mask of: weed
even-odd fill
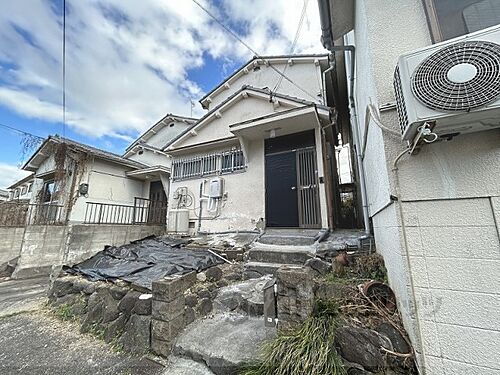
[[[91,335],[98,339],[103,340],[104,338],[104,330],[99,323],[93,323],[88,332]]]
[[[361,279],[371,279],[376,280],[387,283],[387,271],[384,264],[383,258],[378,254],[373,254],[357,257],[354,261],[352,268],[353,271],[356,276]]]
[[[63,321],[70,321],[75,319],[75,316],[72,310],[72,309],[71,305],[67,304],[63,304],[58,306],[53,310],[53,311],[56,317],[57,317]]]
[[[342,361],[335,348],[334,343],[335,332],[338,324],[338,308],[335,302],[318,301],[313,315],[296,329],[288,332],[281,332],[275,339],[264,344],[262,362],[249,364],[240,371],[240,375],[300,375],[305,374],[328,375],[346,375]]]

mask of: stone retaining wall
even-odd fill
[[[242,279],[242,267],[238,265],[225,265],[212,267],[200,273],[193,272],[183,275],[177,275],[153,282],[152,287],[153,298],[152,309],[152,328],[151,343],[153,352],[165,357],[170,354],[173,342],[182,330],[196,319],[204,317],[213,311],[213,303],[217,295],[218,288],[226,286],[230,283]]]
[[[49,304],[62,319],[73,319],[80,322],[80,332],[85,333],[91,333],[125,351],[138,354],[146,353],[150,350],[151,342],[151,324],[152,302],[151,294],[142,293],[124,285],[119,285],[103,282],[91,282],[81,277],[75,276],[66,276],[55,280],[49,292]]]
[[[169,356],[174,340],[186,326],[198,318],[203,317],[212,312],[213,302],[217,295],[217,289],[242,278],[242,266],[225,264],[211,268],[199,273],[193,272],[183,275],[175,275],[153,282],[151,294],[139,292],[124,282],[118,281],[114,283],[104,282],[92,282],[80,276],[65,276],[57,278],[49,290],[49,301],[52,308],[61,318],[78,320],[81,332],[94,334],[117,347],[131,353],[142,354],[151,350],[161,356]]]

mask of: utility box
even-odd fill
[[[167,231],[171,233],[189,233],[189,209],[171,209],[168,214]]]
[[[213,198],[217,199],[222,198],[222,197],[224,193],[224,182],[223,178],[219,177],[215,178],[214,178],[209,181],[209,198]]]

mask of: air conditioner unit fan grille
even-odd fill
[[[481,41],[468,41],[453,44],[443,48],[431,55],[417,67],[412,78],[412,90],[414,94],[423,104],[432,109],[450,111],[465,111],[482,106],[496,99],[500,94],[500,46],[496,43]],[[454,82],[449,77],[449,73],[452,68],[462,64],[475,67],[476,73],[471,79],[464,82]]]

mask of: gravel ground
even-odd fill
[[[161,374],[164,370],[163,365],[144,357],[131,357],[122,353],[117,353],[103,342],[88,335],[82,335],[78,333],[78,327],[75,323],[62,322],[46,313],[40,311],[33,313],[26,313],[0,318],[0,374],[7,375],[13,374],[48,375],[70,374],[74,375],[87,374],[97,375],[104,374],[121,374],[126,375],[153,374]]]

